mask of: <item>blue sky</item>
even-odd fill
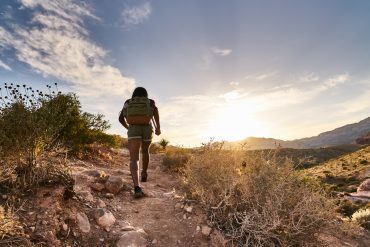
[[[57,82],[64,91],[76,92],[79,96],[84,110],[95,113],[103,113],[112,125],[110,132],[125,135],[125,130],[118,123],[117,116],[123,102],[131,93],[135,86],[146,86],[151,98],[155,99],[160,110],[163,137],[168,138],[173,144],[198,145],[213,136],[217,139],[236,140],[251,136],[259,136],[292,139],[315,135],[342,125],[358,121],[369,116],[370,98],[370,1],[324,0],[305,1],[189,0],[185,1],[165,0],[142,1],[138,0],[83,1],[71,0],[0,0],[0,74],[1,82],[27,83],[36,88],[45,88],[46,83]]]

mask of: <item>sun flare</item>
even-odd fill
[[[219,110],[217,112],[212,120],[209,125],[208,131],[206,131],[206,137],[211,137],[216,139],[214,140],[221,140],[232,141],[241,140],[247,137],[252,136],[268,136],[269,133],[267,128],[257,119],[255,109],[253,109],[253,104],[249,104],[246,102],[233,102],[232,104],[228,104]]]

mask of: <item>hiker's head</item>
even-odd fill
[[[148,97],[148,94],[145,88],[141,87],[137,87],[133,92],[132,97]]]

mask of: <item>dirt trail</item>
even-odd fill
[[[95,231],[97,226],[92,227],[93,231],[88,234],[96,235],[88,241],[92,244],[97,240],[101,243],[92,246],[104,246],[104,242],[108,246],[116,246],[115,242],[120,233],[122,233],[122,227],[129,225],[136,229],[143,229],[147,234],[148,246],[182,246],[187,247],[194,246],[198,247],[205,246],[211,246],[211,237],[202,234],[202,226],[207,226],[206,217],[200,208],[192,202],[185,199],[181,191],[179,179],[167,172],[163,171],[161,166],[162,160],[162,155],[151,155],[148,173],[148,181],[140,184],[147,196],[140,199],[133,198],[132,193],[132,182],[129,167],[129,160],[127,151],[122,150],[114,153],[109,165],[104,165],[104,162],[92,162],[78,161],[73,164],[73,173],[76,180],[75,189],[77,193],[91,210],[87,210],[86,215],[93,215],[92,209],[99,207],[102,200],[106,206],[105,208],[112,212],[117,221],[109,230],[109,234],[98,232]],[[104,191],[99,192],[89,188],[96,180],[97,172],[111,176],[120,176],[124,181],[124,186],[122,190],[112,198],[108,199]],[[94,225],[94,221],[90,220],[91,224]],[[95,237],[99,235],[99,240]],[[94,197],[92,199],[89,193]]]

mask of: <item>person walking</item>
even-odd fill
[[[133,92],[131,99],[126,100],[119,116],[119,121],[127,130],[129,154],[130,154],[130,170],[134,186],[134,197],[139,198],[145,195],[140,186],[139,179],[139,153],[141,147],[142,160],[141,182],[146,182],[148,178],[148,174],[147,171],[149,163],[149,149],[153,136],[153,128],[152,121],[154,125],[156,136],[161,134],[159,115],[158,109],[155,104],[154,100],[148,98],[148,94],[146,89],[142,87],[137,87]]]

